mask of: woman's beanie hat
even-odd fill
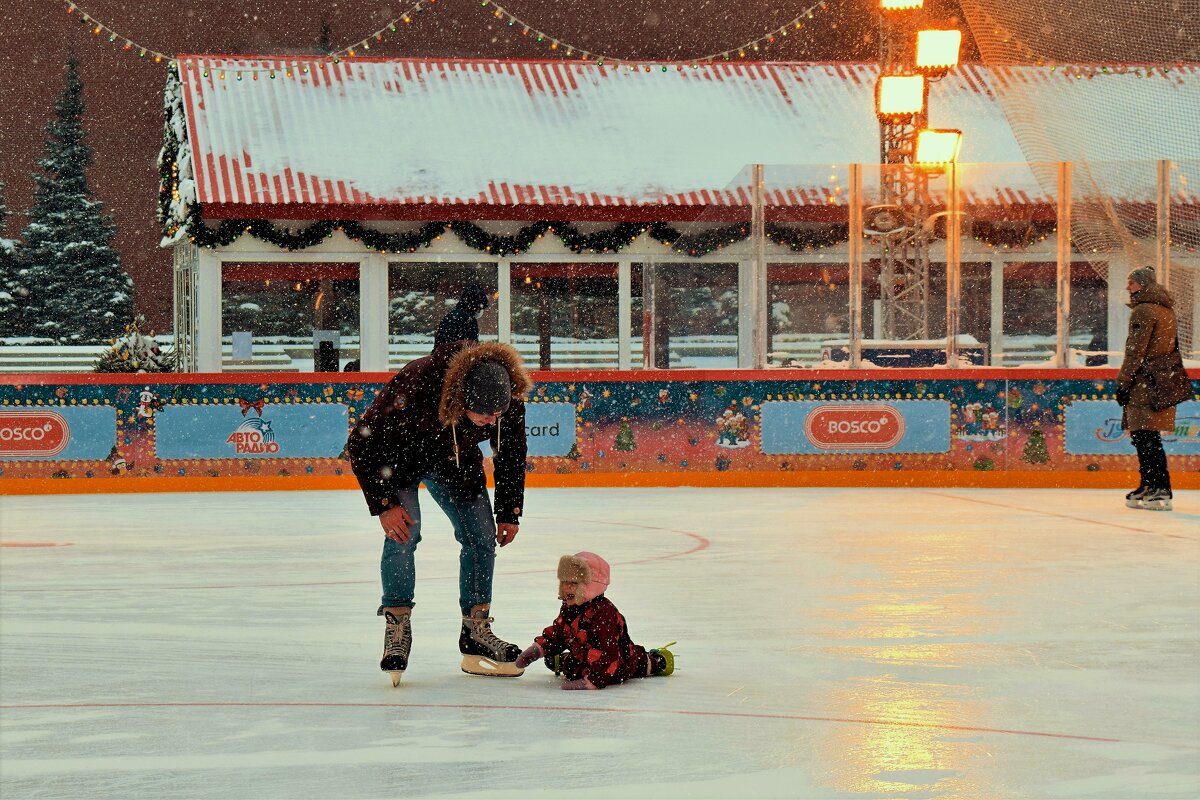
[[[496,361],[485,360],[474,366],[468,373],[465,380],[465,406],[467,410],[487,415],[503,412],[509,407],[512,397],[512,383],[506,368]]]
[[[1147,287],[1156,284],[1156,274],[1154,268],[1150,266],[1144,266],[1134,269],[1129,273],[1128,278],[1142,287]]]
[[[578,585],[577,597],[580,603],[590,601],[604,592],[610,581],[610,568],[608,563],[598,555],[587,551],[582,551],[573,555],[565,555],[560,558],[557,573],[559,581]]]

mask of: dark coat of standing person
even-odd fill
[[[385,536],[381,561],[382,601],[377,613],[385,617],[385,648],[381,666],[397,683],[407,666],[411,645],[410,617],[415,597],[415,548],[421,540],[421,513],[417,489],[423,482],[430,496],[449,518],[460,546],[459,600],[463,618],[460,639],[463,672],[516,677],[524,671],[513,667],[521,648],[497,638],[490,629],[495,548],[515,539],[523,509],[527,449],[524,400],[532,383],[517,351],[509,345],[458,340],[438,347],[429,355],[410,362],[389,381],[351,430],[346,450],[371,514],[377,516]],[[494,455],[495,510],[488,497],[481,444],[488,440]]]
[[[1152,406],[1153,388],[1147,380],[1143,369],[1148,359],[1168,355],[1174,351],[1177,341],[1177,325],[1171,294],[1156,281],[1153,268],[1143,267],[1131,271],[1127,284],[1132,309],[1123,362],[1117,378],[1118,401],[1123,408],[1122,428],[1129,431],[1137,453],[1141,480],[1138,488],[1126,496],[1129,507],[1170,511],[1172,496],[1169,471],[1160,433],[1174,431],[1176,414],[1174,405],[1155,411]]]
[[[485,290],[477,284],[469,284],[464,288],[456,305],[441,321],[436,332],[434,346],[436,347],[446,343],[461,340],[479,341],[478,319],[488,306],[488,299]]]

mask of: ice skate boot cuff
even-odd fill
[[[561,556],[558,568],[558,581],[577,584],[577,601],[581,603],[589,601],[602,594],[610,583],[610,566],[604,559],[594,553],[584,551],[571,555]]]

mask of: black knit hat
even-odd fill
[[[512,386],[510,377],[506,369],[497,361],[485,360],[473,367],[467,374],[465,382],[465,406],[467,410],[486,415],[504,412],[509,407],[512,397]]]

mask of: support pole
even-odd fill
[[[951,161],[948,166],[949,182],[946,231],[946,276],[947,282],[946,333],[947,337],[946,364],[951,370],[959,367],[958,341],[960,324],[961,286],[961,218],[958,188],[958,175],[957,162]]]
[[[861,369],[862,325],[863,236],[862,164],[849,164],[848,202],[849,206],[848,246],[849,274],[849,365],[851,369]]]
[[[1155,263],[1157,280],[1166,289],[1170,290],[1170,240],[1171,236],[1170,213],[1170,175],[1172,162],[1160,159],[1157,163],[1156,212],[1156,236]]]
[[[511,262],[507,259],[500,259],[497,263],[497,282],[498,298],[497,302],[498,322],[498,342],[510,344],[512,340],[512,321],[511,317],[512,299],[511,274]]]
[[[631,368],[631,335],[632,319],[631,315],[632,299],[632,261],[623,258],[618,264],[618,330],[617,335],[618,345],[617,368],[621,370],[627,370]]]
[[[195,285],[196,317],[197,328],[195,341],[196,371],[218,373],[222,371],[222,328],[221,309],[222,287],[222,270],[220,257],[210,248],[200,248],[198,254],[198,266]]]
[[[767,365],[769,304],[765,242],[764,173],[762,164],[753,164],[751,169],[752,223],[752,245],[751,294],[749,306],[751,310],[753,326],[751,332],[752,368],[765,369]]]
[[[381,372],[390,370],[389,357],[389,330],[388,309],[390,297],[388,284],[389,280],[387,256],[379,253],[370,253],[360,261],[359,269],[360,315],[360,369],[365,372]]]
[[[1059,162],[1058,170],[1057,247],[1056,322],[1056,334],[1055,367],[1065,369],[1068,365],[1068,357],[1070,326],[1071,235],[1070,227],[1071,219],[1071,164],[1067,162]]]

